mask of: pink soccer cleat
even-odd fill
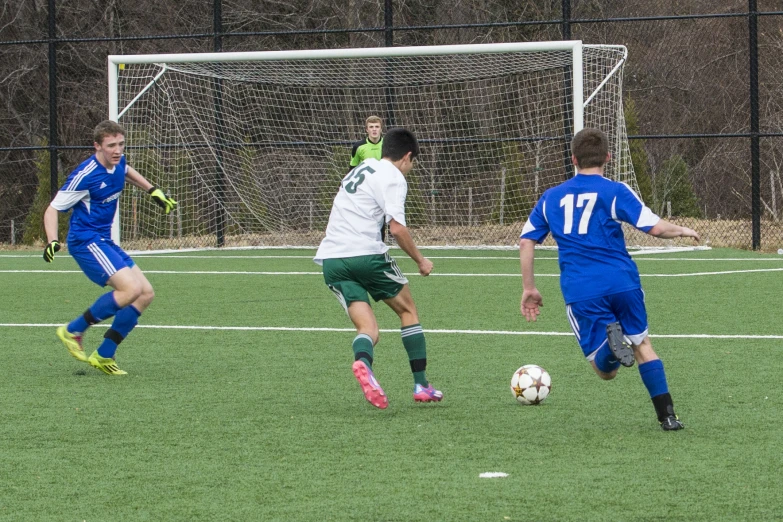
[[[415,402],[437,402],[441,401],[443,397],[443,393],[441,391],[434,389],[432,385],[430,384],[426,387],[416,383],[414,390],[414,394],[413,394]]]
[[[383,390],[376,379],[371,369],[363,362],[356,360],[353,364],[352,369],[355,376],[360,384],[365,397],[372,405],[378,408],[383,409],[387,408],[388,404],[388,400]]]

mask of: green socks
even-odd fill
[[[425,372],[426,366],[426,343],[423,329],[419,323],[414,325],[406,326],[401,328],[402,341],[408,356],[415,383],[427,387],[428,383]]]
[[[371,338],[366,334],[360,334],[355,337],[352,345],[354,353],[355,360],[360,360],[366,364],[370,368],[372,368],[373,356],[373,343]]]
[[[401,334],[403,345],[408,355],[409,361],[415,384],[419,384],[425,387],[429,385],[426,376],[426,342],[423,330],[420,324],[415,324],[401,328]],[[354,354],[354,360],[359,360],[363,362],[371,369],[373,361],[373,342],[369,335],[365,334],[358,334],[353,341],[352,346]]]

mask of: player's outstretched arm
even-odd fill
[[[535,285],[534,268],[534,254],[535,242],[529,239],[520,239],[520,264],[523,282],[523,290],[520,307],[521,312],[528,322],[532,321],[536,321],[543,303],[542,297]]]
[[[692,237],[696,242],[700,242],[700,236],[696,231],[687,227],[679,226],[662,219],[660,219],[657,224],[648,231],[648,234],[664,239],[668,239],[680,237]]]
[[[126,181],[150,194],[154,202],[160,206],[165,212],[167,214],[176,207],[177,202],[162,190],[152,184],[131,166],[127,166],[126,177]]]
[[[421,254],[411,237],[407,227],[392,219],[389,223],[389,230],[396,240],[399,247],[413,260],[417,263],[421,275],[426,276],[430,274],[433,268],[433,263]]]

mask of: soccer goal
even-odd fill
[[[622,79],[627,52],[624,46],[586,45],[577,40],[527,43],[289,51],[109,56],[109,116],[127,128],[127,161],[154,183],[166,188],[180,204],[170,216],[163,216],[143,192],[128,188],[122,198],[114,237],[129,249],[152,249],[227,246],[317,246],[325,229],[333,198],[348,169],[352,143],[364,137],[364,121],[368,115],[380,115],[386,128],[402,126],[414,132],[421,142],[421,154],[408,179],[407,219],[413,238],[421,245],[466,246],[514,246],[525,220],[542,191],[573,174],[569,146],[573,134],[585,126],[597,127],[609,134],[613,158],[606,175],[637,188],[627,141],[623,110]]]

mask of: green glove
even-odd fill
[[[177,202],[167,195],[160,189],[154,186],[148,191],[152,198],[160,207],[164,209],[166,214],[169,214],[172,209],[177,205]]]
[[[61,246],[58,240],[54,240],[47,244],[43,254],[43,258],[47,263],[51,263],[53,260],[56,252],[60,251]]]

